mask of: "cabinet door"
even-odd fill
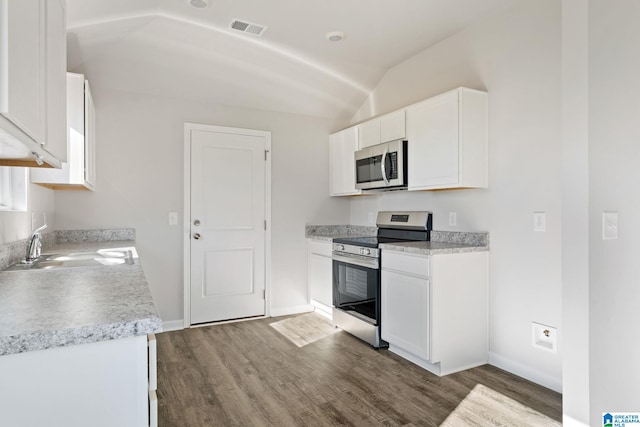
[[[329,307],[332,307],[332,258],[314,254],[312,254],[310,260],[310,281],[309,285],[310,293],[310,298],[323,304]]]
[[[314,300],[326,306],[326,308],[330,308],[333,304],[332,291],[332,261],[331,257],[332,245],[330,242],[323,242],[312,240],[308,240],[308,269],[309,295],[310,299]]]
[[[66,101],[66,70],[67,66],[66,41],[66,15],[64,5],[61,0],[47,0],[46,5],[46,99],[47,129],[44,147],[48,152],[61,161],[67,162],[67,134]]]
[[[0,0],[0,21],[2,25],[0,36],[0,112],[24,132],[39,143],[44,143],[46,126],[45,109],[46,105],[45,100],[45,33],[44,29],[45,7],[43,0]]]
[[[376,145],[381,143],[380,137],[381,127],[381,123],[380,118],[376,118],[358,125],[359,141],[359,149],[361,149],[369,146]]]
[[[96,163],[95,156],[95,146],[96,142],[95,137],[95,108],[88,81],[84,80],[84,118],[85,126],[84,177],[86,187],[92,190],[96,189],[95,188],[96,171],[95,167]]]
[[[413,190],[451,187],[457,185],[459,177],[459,90],[454,90],[411,106],[406,109],[409,172],[408,181],[408,189]]]
[[[406,138],[405,110],[399,110],[381,117],[380,120],[380,143]]]
[[[382,338],[391,344],[428,361],[430,348],[429,335],[429,279],[400,273],[395,271],[383,270],[381,286],[381,332]]]
[[[329,143],[330,181],[330,195],[335,196],[360,194],[360,190],[355,189],[355,167],[354,154],[357,149],[358,143],[358,128],[355,126],[330,135]]]

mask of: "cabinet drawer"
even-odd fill
[[[328,241],[321,241],[310,239],[308,241],[308,248],[310,253],[312,253],[328,257],[332,257],[332,243]]]
[[[383,249],[381,257],[382,268],[422,277],[429,277],[430,271],[430,257],[426,256],[397,252],[391,252]]]

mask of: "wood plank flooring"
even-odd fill
[[[473,388],[477,384],[483,384],[553,419],[561,421],[561,395],[489,365],[440,378],[385,350],[377,351],[343,331],[299,348],[268,325],[284,318],[269,318],[158,334],[158,379],[159,425],[184,427],[219,426],[439,426]]]

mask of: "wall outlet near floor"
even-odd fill
[[[539,232],[545,232],[546,228],[546,213],[544,212],[534,212],[534,231]]]
[[[532,345],[537,348],[554,353],[558,352],[557,351],[557,328],[535,322],[532,322]]]
[[[457,213],[455,212],[449,212],[449,226],[456,226],[457,224]]]

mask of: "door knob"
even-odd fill
[[[195,233],[193,236],[194,239],[199,240],[201,237],[200,233]]]
[[[199,219],[195,219],[193,224],[195,225],[193,226],[199,226],[201,223]]]

